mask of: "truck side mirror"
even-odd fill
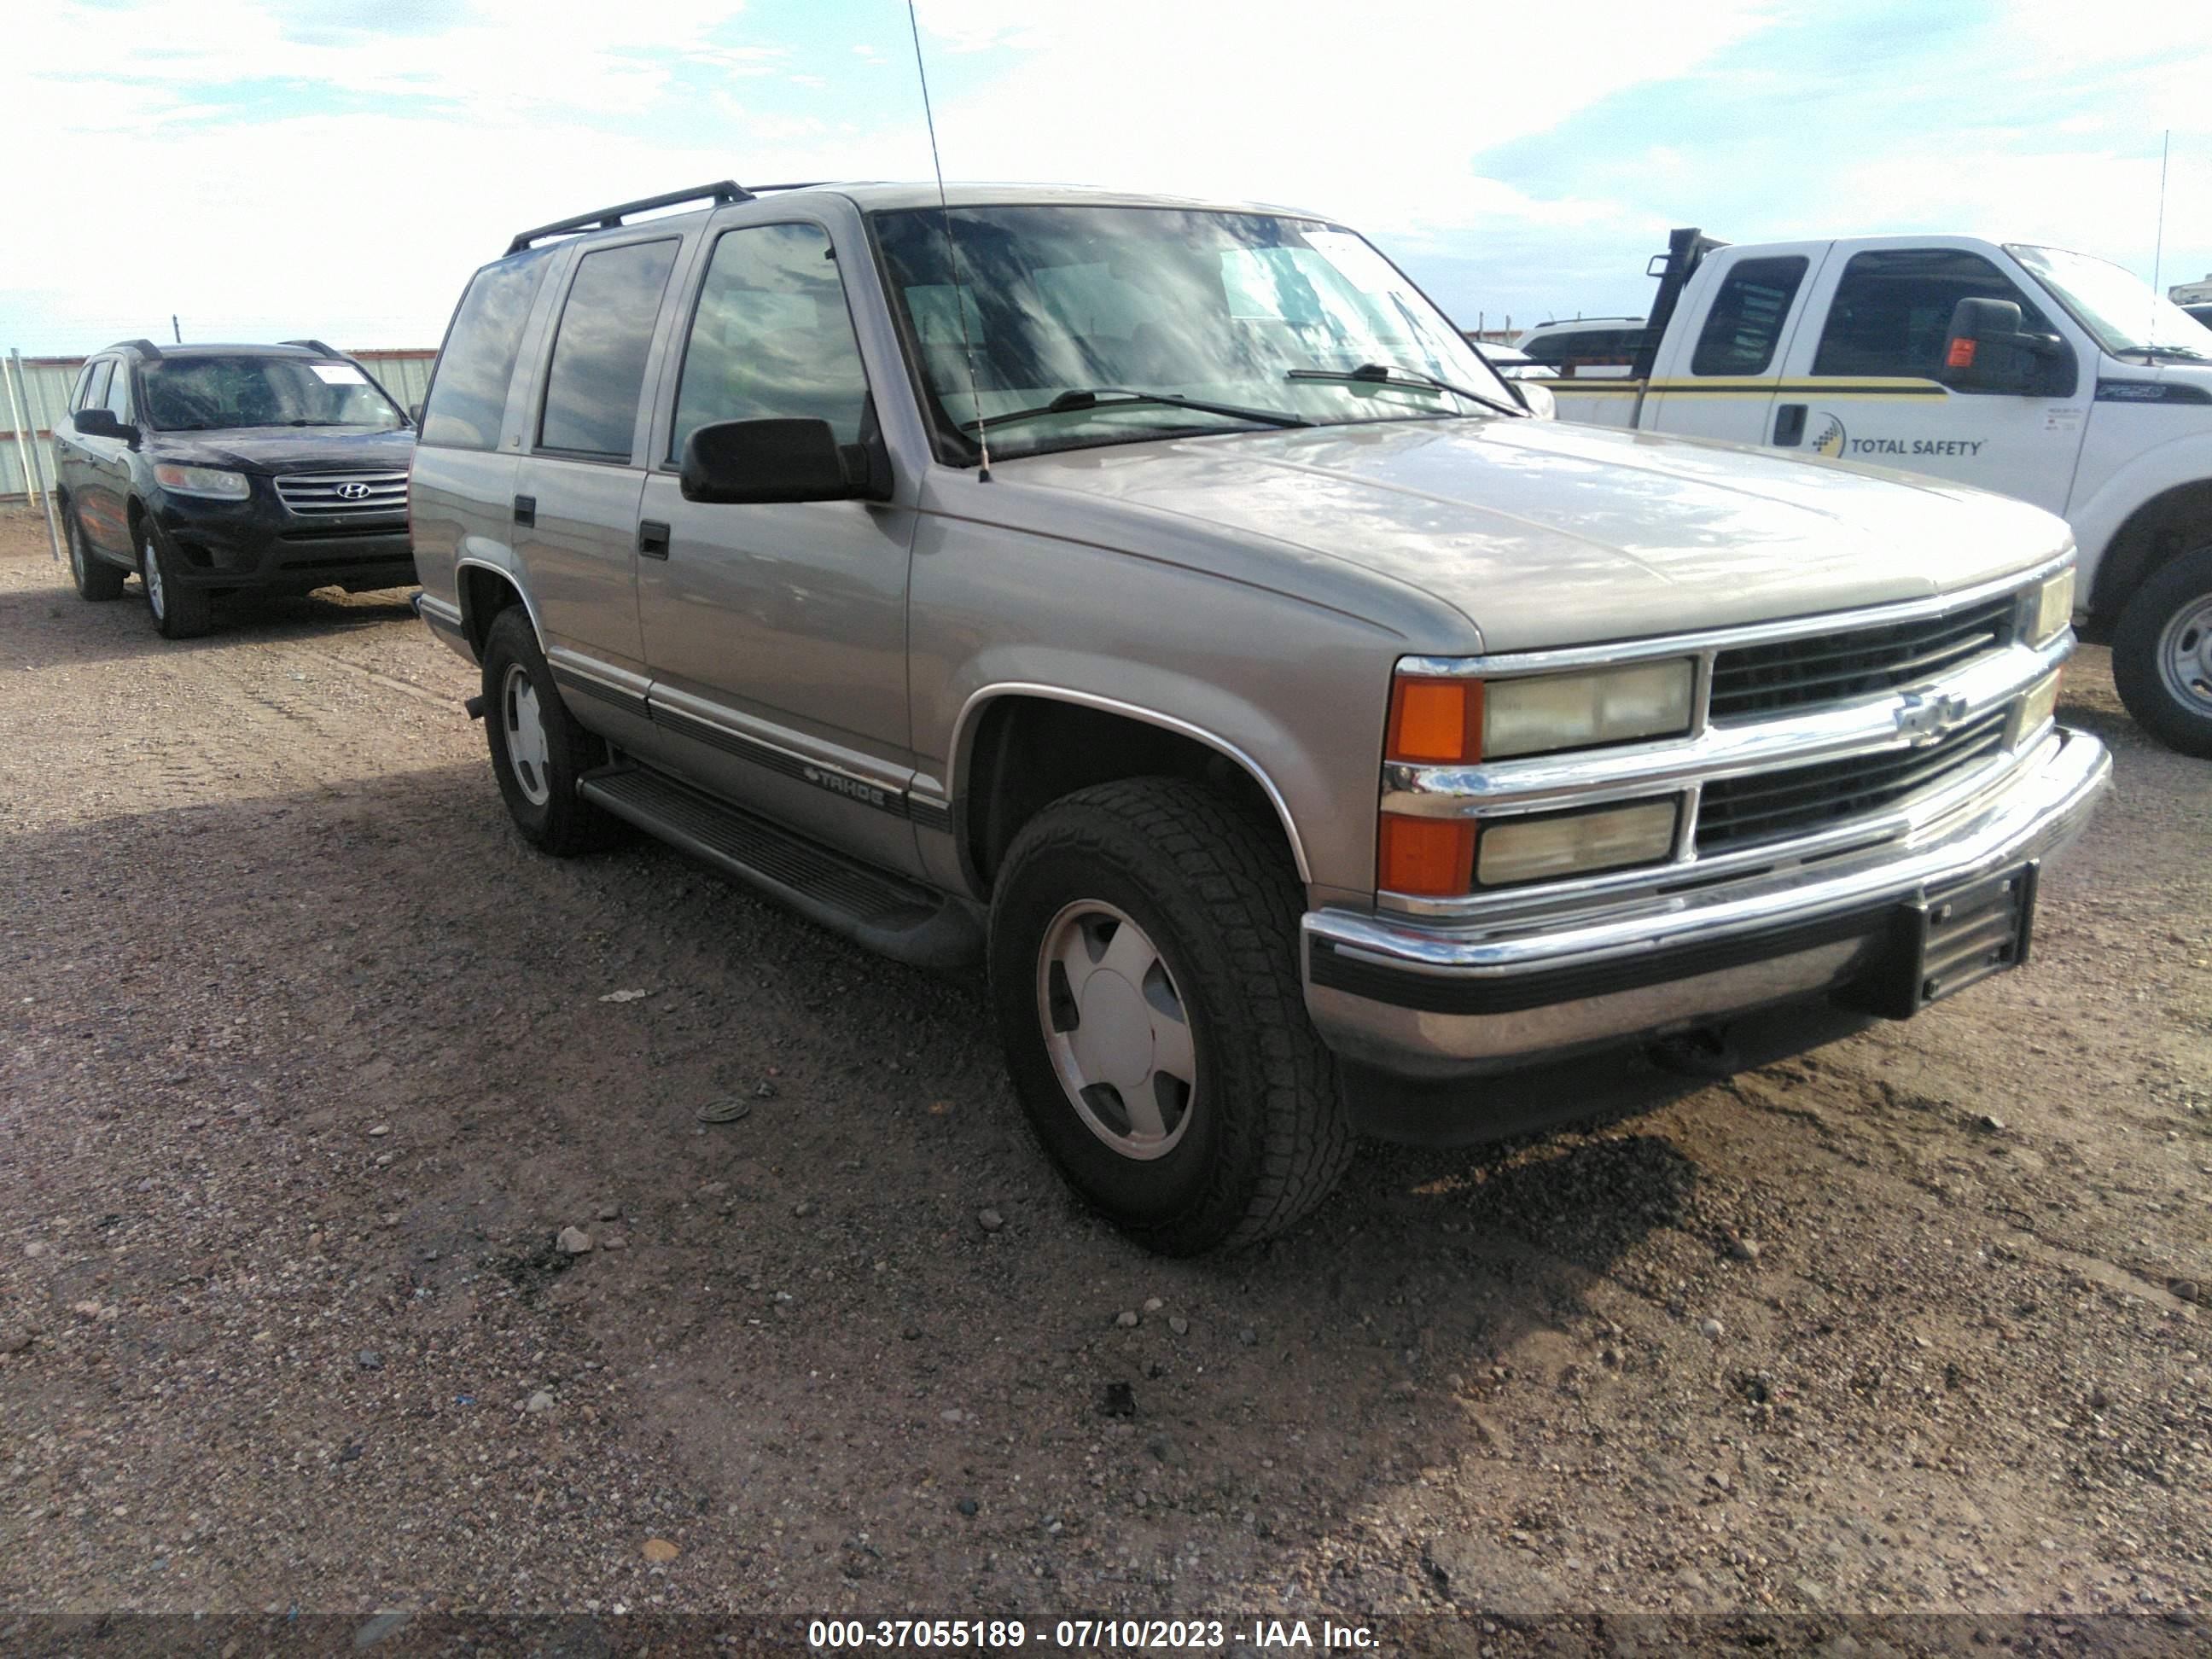
[[[2022,308],[2014,301],[1969,296],[1954,306],[1937,378],[1944,385],[1963,392],[2061,396],[2070,395],[2076,378],[2073,349],[2057,334],[2024,332]]]
[[[685,441],[680,462],[680,491],[686,500],[710,503],[756,504],[847,500],[888,500],[890,495],[889,459],[871,444],[839,445],[829,423],[819,419],[769,418],[709,423],[696,428]]]
[[[421,402],[416,402],[409,405],[406,413],[410,424],[419,431],[422,423],[424,404]]]
[[[79,435],[106,438],[127,442],[136,441],[140,434],[136,426],[120,421],[110,409],[94,406],[77,411],[72,417],[72,423]]]

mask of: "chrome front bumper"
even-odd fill
[[[1323,1038],[1346,1060],[1407,1078],[1446,1078],[1509,1070],[1613,1042],[1713,1024],[1760,1007],[1812,998],[1854,983],[1886,947],[1899,908],[2057,852],[2078,835],[2110,780],[2111,757],[2094,737],[2061,726],[1996,795],[1966,812],[1865,853],[1571,918],[1492,922],[1486,927],[1325,908],[1304,915],[1302,951],[1308,1008]]]

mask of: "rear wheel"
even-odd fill
[[[605,744],[576,722],[561,699],[526,612],[518,605],[501,611],[489,629],[482,658],[484,723],[496,780],[509,811],[525,837],[548,854],[562,856],[604,849],[618,837],[620,823],[582,799],[575,789],[581,775],[608,760]]]
[[[2188,553],[2158,569],[2128,601],[2114,629],[2112,669],[2118,695],[2136,721],[2160,740],[2185,754],[2212,759],[2212,545]]]
[[[1046,808],[1017,838],[998,879],[989,939],[992,997],[1017,1092],[1044,1147],[1087,1201],[1147,1247],[1174,1255],[1253,1243],[1289,1228],[1322,1199],[1340,1178],[1353,1146],[1333,1060],[1305,1014],[1296,952],[1302,894],[1278,838],[1224,797],[1178,780],[1142,778],[1081,790]]]
[[[207,591],[179,580],[179,563],[149,517],[140,522],[137,532],[140,542],[140,572],[155,623],[162,636],[174,641],[206,634],[212,623],[212,601]]]
[[[127,578],[126,571],[98,557],[92,551],[73,507],[64,507],[64,520],[72,577],[81,599],[92,602],[112,601],[122,595]]]

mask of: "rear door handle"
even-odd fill
[[[518,525],[535,527],[536,501],[533,495],[517,495],[513,499],[513,521]]]
[[[1802,441],[1807,421],[1808,405],[1802,404],[1784,404],[1777,408],[1772,442],[1778,447],[1798,447]]]
[[[637,539],[637,550],[641,556],[666,560],[670,556],[671,527],[665,521],[644,520],[640,523]]]

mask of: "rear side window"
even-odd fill
[[[582,258],[562,310],[551,356],[538,441],[544,448],[606,458],[629,459],[647,360],[662,295],[681,242],[670,239],[600,250]]]
[[[1802,255],[1746,259],[1731,270],[1716,298],[1693,354],[1691,369],[1692,375],[1754,375],[1765,372],[1775,355],[1783,325],[1808,265]]]
[[[1813,370],[1814,374],[1934,379],[1941,368],[1952,313],[1960,299],[1972,297],[2008,301],[2021,306],[2025,330],[2050,332],[2050,325],[2025,294],[1986,258],[1966,250],[1917,248],[1867,252],[1853,256],[1844,270],[1826,323]]]
[[[719,238],[703,283],[685,352],[669,459],[678,459],[690,434],[702,423],[761,418],[817,418],[828,422],[840,444],[858,441],[867,406],[868,389],[840,276],[827,234],[813,225],[781,224],[732,230]]]
[[[498,442],[508,389],[525,325],[547,267],[547,249],[483,268],[472,281],[457,312],[434,369],[418,442],[444,447],[489,451]]]

